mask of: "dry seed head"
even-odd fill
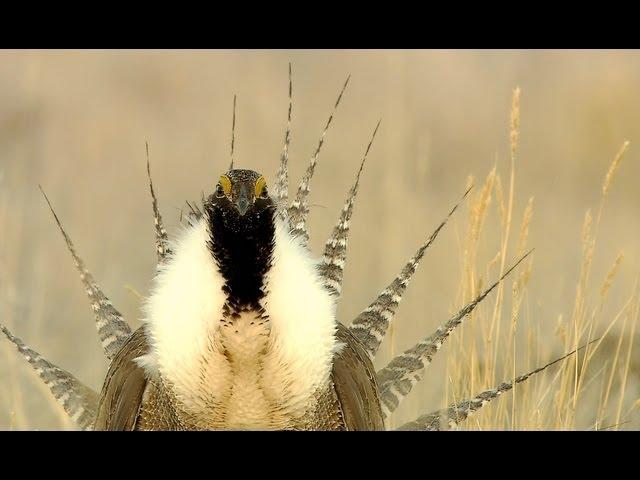
[[[623,144],[612,162],[606,175],[602,188],[603,196],[606,196],[609,190],[614,177],[622,158],[628,149],[630,143],[627,139]]]
[[[493,267],[497,264],[501,257],[501,251],[498,251],[492,260],[488,263],[487,268],[487,273],[489,273]]]
[[[601,297],[604,298],[611,286],[613,280],[619,270],[619,268],[624,257],[623,253],[619,253],[616,258],[611,268],[608,273],[602,286],[600,292]]]
[[[559,337],[563,344],[566,343],[566,339],[567,333],[566,326],[564,322],[563,315],[559,314],[556,326],[554,333],[557,337]]]
[[[520,307],[523,297],[523,293],[530,280],[532,271],[532,257],[527,262],[523,264],[521,271],[513,282],[512,289],[513,300],[512,307],[512,317],[515,322],[515,318],[520,309]]]
[[[526,246],[533,209],[533,202],[534,198],[532,195],[529,200],[524,212],[520,231],[519,240],[518,252],[523,253],[526,247]]]
[[[506,208],[504,198],[504,192],[500,175],[498,173],[496,176],[496,183],[495,187],[497,200],[502,227],[505,228],[507,219]]]
[[[591,239],[591,229],[593,220],[590,208],[586,213],[583,225],[582,232],[582,238],[583,250],[586,249]]]
[[[519,136],[520,124],[520,89],[518,86],[513,92],[511,112],[510,130],[510,134],[511,152],[512,159],[514,160],[517,149]]]
[[[477,242],[486,214],[488,206],[491,200],[491,191],[492,191],[496,175],[496,168],[495,166],[488,175],[486,180],[476,200],[471,208],[471,240],[474,245]]]
[[[514,281],[517,285],[518,291],[522,291],[527,284],[528,284],[531,277],[532,269],[532,258],[525,263],[523,265],[522,271],[519,273],[518,278]]]

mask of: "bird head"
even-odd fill
[[[205,207],[210,214],[220,219],[228,229],[235,231],[243,231],[257,226],[264,217],[275,209],[275,204],[269,196],[265,178],[255,171],[242,169],[232,169],[220,177],[215,190],[206,201]]]

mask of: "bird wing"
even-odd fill
[[[94,430],[135,430],[143,400],[143,395],[147,386],[147,380],[144,369],[133,360],[147,353],[149,349],[144,330],[141,326],[130,337],[114,357],[106,376],[101,393],[97,416]]]
[[[384,430],[384,423],[378,391],[374,367],[365,349],[347,327],[339,323],[336,335],[338,340],[343,346],[334,358],[332,378],[336,394],[342,413],[346,430]]]

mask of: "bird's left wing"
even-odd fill
[[[342,346],[334,358],[332,378],[336,394],[341,410],[346,430],[384,430],[384,421],[379,398],[375,372],[373,365],[365,349],[347,327],[339,323],[336,335],[339,342]]]

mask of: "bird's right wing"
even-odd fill
[[[147,386],[147,379],[144,369],[137,364],[134,360],[148,352],[149,348],[143,327],[139,327],[130,337],[114,357],[107,373],[100,397],[96,422],[94,430],[134,430],[137,424],[145,390]]]

